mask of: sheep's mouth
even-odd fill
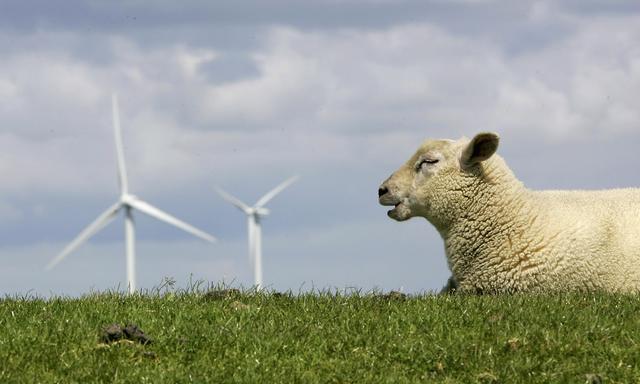
[[[385,201],[380,201],[380,204],[386,206],[392,207],[394,208],[387,211],[387,216],[395,220],[399,221],[403,221],[408,219],[411,215],[411,210],[405,202],[396,200],[389,200]]]
[[[402,204],[402,202],[396,202],[398,203],[390,204],[384,204],[388,206],[394,205],[393,206],[394,208],[388,211],[387,212],[388,215],[392,215],[395,211],[396,213],[398,209]]]
[[[394,204],[393,205],[393,209],[388,210],[387,213],[388,216],[391,217],[395,216],[399,209],[402,209],[402,201],[401,203],[400,201]],[[390,205],[392,204],[387,204]]]
[[[398,202],[392,205],[395,207],[387,212],[387,216],[397,221],[404,221],[411,217],[411,211],[405,203],[401,202]]]
[[[379,199],[379,203],[384,206],[393,206],[393,209],[387,211],[387,216],[395,220],[402,221],[407,219],[410,215],[410,210],[406,202],[393,196],[384,195]]]
[[[379,200],[379,204],[383,206],[394,206],[394,209],[398,207],[402,202],[395,198],[384,196],[382,196]]]

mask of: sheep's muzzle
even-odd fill
[[[379,189],[378,192],[379,203],[384,206],[393,206],[394,208],[388,211],[387,214],[389,217],[395,220],[402,221],[407,220],[410,216],[410,212],[409,208],[404,204],[402,200],[389,191],[389,190],[384,183]]]

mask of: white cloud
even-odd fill
[[[555,137],[565,137],[569,134],[585,127],[585,121],[580,115],[572,110],[566,94],[550,88],[542,82],[536,79],[530,79],[520,84],[507,83],[502,85],[498,92],[497,104],[495,111],[494,123],[498,126],[513,129],[521,129],[533,132],[540,130]]]
[[[0,170],[9,182],[2,187],[15,193],[26,188],[41,188],[61,192],[71,190],[90,193],[98,186],[112,191],[114,167],[108,96],[112,88],[120,91],[126,149],[134,185],[168,186],[206,180],[214,171],[225,177],[250,168],[276,169],[321,166],[356,161],[378,161],[379,154],[362,148],[363,141],[384,142],[392,132],[410,140],[425,136],[458,137],[482,129],[523,132],[541,132],[561,140],[574,133],[599,131],[626,132],[637,128],[640,117],[634,103],[640,96],[640,53],[635,43],[640,37],[639,21],[633,17],[589,22],[574,18],[570,22],[577,30],[563,40],[516,55],[507,54],[496,41],[452,34],[429,24],[400,25],[383,30],[343,30],[306,32],[286,27],[274,27],[252,53],[259,75],[220,84],[208,82],[198,69],[220,56],[215,50],[176,45],[147,48],[122,37],[108,38],[109,64],[97,65],[49,48],[42,51],[13,53],[0,64],[0,98],[5,112],[0,143],[4,160]],[[535,22],[570,20],[566,15],[544,11],[544,5],[534,7]],[[47,159],[46,172],[41,161]]]
[[[220,86],[210,87],[201,109],[208,120],[217,121],[233,120],[269,128],[273,123],[290,127],[339,131],[356,131],[385,130],[397,128],[396,124],[404,119],[409,127],[427,123],[432,115],[452,114],[452,110],[485,95],[492,79],[497,78],[504,69],[497,50],[490,44],[474,42],[452,36],[436,28],[426,25],[411,25],[373,32],[348,30],[329,33],[323,32],[305,33],[289,28],[277,28],[272,31],[264,46],[255,56],[260,72],[260,77]],[[478,83],[471,87],[467,85],[473,82]]]
[[[369,132],[437,127],[460,132],[486,128],[527,132],[541,131],[552,137],[565,138],[574,133],[598,130],[630,131],[640,120],[633,102],[640,96],[636,41],[640,38],[637,18],[601,22],[602,25],[537,11],[535,23],[542,23],[544,19],[567,22],[577,30],[568,37],[514,56],[506,53],[498,44],[483,39],[455,36],[429,25],[411,25],[370,32],[351,30],[306,33],[288,28],[275,28],[256,57],[260,73],[259,77],[221,86],[210,87],[203,101],[204,118],[213,122],[238,121],[267,130],[274,125],[341,132]]]
[[[183,72],[187,78],[194,78],[198,76],[198,68],[216,59],[219,56],[214,52],[210,50],[194,50],[183,48],[178,55],[177,60],[182,67]]]

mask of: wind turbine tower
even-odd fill
[[[124,211],[125,223],[126,264],[128,292],[133,293],[136,289],[135,256],[135,229],[133,217],[134,209],[142,212],[154,218],[181,229],[193,235],[210,242],[215,242],[216,238],[168,214],[135,196],[129,192],[120,124],[117,97],[114,93],[112,99],[112,111],[118,169],[118,178],[120,189],[120,199],[110,207],[81,232],[70,244],[47,265],[47,269],[50,270],[67,256],[113,220],[121,210]]]
[[[221,197],[242,211],[247,215],[248,223],[248,236],[249,254],[250,262],[253,263],[254,283],[257,290],[261,289],[263,285],[262,264],[262,237],[261,220],[271,212],[264,207],[269,201],[298,179],[298,176],[293,176],[276,187],[263,196],[252,206],[246,204],[234,196],[217,187],[217,191]]]

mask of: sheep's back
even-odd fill
[[[554,239],[554,247],[558,257],[564,260],[566,265],[575,265],[567,270],[579,271],[584,270],[597,271],[598,280],[594,284],[602,283],[607,289],[640,290],[640,189],[629,188],[594,191],[543,191],[533,192],[532,196],[539,206],[546,221],[545,226],[550,238]]]

